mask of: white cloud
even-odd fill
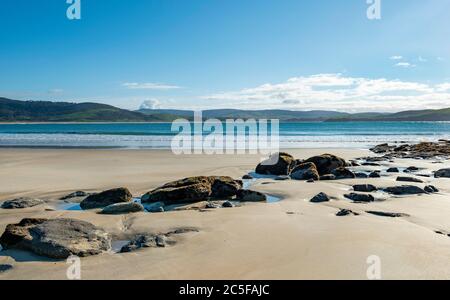
[[[123,83],[122,86],[129,89],[141,89],[160,90],[166,90],[177,89],[181,88],[179,86],[171,85],[160,83]]]
[[[309,76],[291,78],[285,82],[274,84],[268,83],[255,87],[235,91],[223,92],[205,96],[201,99],[218,102],[210,105],[225,107],[235,107],[251,109],[266,108],[286,108],[303,110],[318,109],[336,110],[353,112],[360,111],[397,111],[413,109],[435,108],[450,107],[450,83],[445,83],[434,85],[410,81],[390,80],[384,78],[376,79],[352,77],[345,77],[341,74],[321,74]]]
[[[408,62],[400,62],[398,63],[394,66],[406,68],[411,68],[417,66]]]
[[[391,56],[390,59],[393,60],[402,60],[403,58],[403,56],[395,55],[396,56]]]
[[[159,100],[157,99],[150,99],[145,101],[141,104],[140,109],[159,109],[161,105]]]

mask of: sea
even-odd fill
[[[108,123],[46,124],[0,124],[0,147],[49,148],[108,148],[131,149],[170,149],[174,137],[180,135],[179,128],[172,128],[172,123]],[[299,123],[279,123],[279,138],[280,148],[286,149],[293,148],[367,148],[382,143],[412,143],[424,141],[436,141],[440,139],[450,139],[450,122],[303,122]],[[204,136],[212,132],[200,130]],[[192,125],[193,130],[202,127]]]

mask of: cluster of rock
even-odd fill
[[[371,149],[370,150],[378,154],[384,154],[384,157],[391,158],[402,158],[427,159],[439,157],[450,157],[450,141],[442,140],[436,143],[434,142],[425,142],[417,144],[409,145],[411,144],[392,145],[386,144],[388,143],[378,145]]]
[[[332,180],[337,179],[356,178],[356,174],[345,167],[352,165],[344,160],[345,159],[329,154],[325,154],[309,158],[305,160],[295,159],[292,155],[282,152],[274,154],[267,160],[259,164],[256,168],[256,173],[264,175],[289,176],[290,177],[283,177],[286,179],[290,178],[296,180],[308,180],[312,181],[323,180]]]
[[[191,177],[171,182],[155,189],[143,195],[141,198],[142,203],[156,203],[161,202],[165,205],[190,203],[215,200],[234,200],[244,202],[251,202],[266,201],[267,197],[264,194],[254,191],[243,189],[243,182],[226,176],[200,176],[196,177]]]
[[[44,204],[45,203],[43,200],[31,198],[18,198],[16,199],[8,200],[2,203],[1,208],[6,209],[20,209],[33,207]]]

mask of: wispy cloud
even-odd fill
[[[123,83],[122,86],[128,89],[140,89],[159,90],[165,90],[180,89],[181,87],[175,85],[171,85],[162,83],[141,83],[131,82],[133,83],[127,82],[129,83]]]
[[[427,62],[428,60],[427,59],[422,57],[423,56],[419,56],[418,59],[419,62]]]
[[[403,58],[403,56],[397,55],[393,55],[395,56],[391,56],[390,59],[393,60],[402,60]]]
[[[223,92],[201,97],[208,101],[217,100],[216,106],[226,102],[227,107],[231,106],[252,109],[263,107],[268,108],[284,108],[304,110],[315,109],[321,109],[349,111],[398,111],[408,109],[417,109],[450,107],[450,83],[443,83],[436,85],[427,84],[416,82],[396,80],[390,80],[383,78],[376,79],[352,77],[345,77],[341,74],[320,74],[309,76],[291,78],[285,82],[274,84],[269,83],[258,86],[237,91]]]
[[[405,68],[412,68],[417,66],[408,62],[400,62],[396,64],[395,65],[395,66]]]

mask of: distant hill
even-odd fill
[[[193,111],[187,110],[165,109],[146,109],[135,111],[124,110],[113,106],[95,103],[80,103],[37,101],[22,101],[0,98],[0,122],[169,122],[181,118],[193,120]],[[222,120],[229,119],[278,119],[282,122],[319,122],[324,121],[328,122],[367,121],[450,121],[450,108],[445,109],[431,110],[405,111],[396,113],[359,113],[353,114],[341,112],[320,110],[308,111],[274,110],[247,110],[227,109],[205,110],[202,115],[204,119],[214,118]]]
[[[252,118],[257,119],[278,119],[284,122],[319,121],[325,121],[331,118],[343,118],[351,116],[350,114],[333,111],[302,111],[280,110],[248,110],[226,109],[218,109],[214,110],[208,110],[202,111],[202,116],[205,118],[214,118],[222,120],[229,119],[248,119]],[[174,115],[191,120],[193,119],[193,111],[183,110],[152,109],[151,109],[142,109],[137,111],[147,115],[169,114],[173,116]]]
[[[129,122],[158,121],[159,119],[136,112],[120,109],[109,105],[94,103],[80,103],[80,104],[64,102],[34,101],[22,101],[0,98],[0,122],[103,122]]]

